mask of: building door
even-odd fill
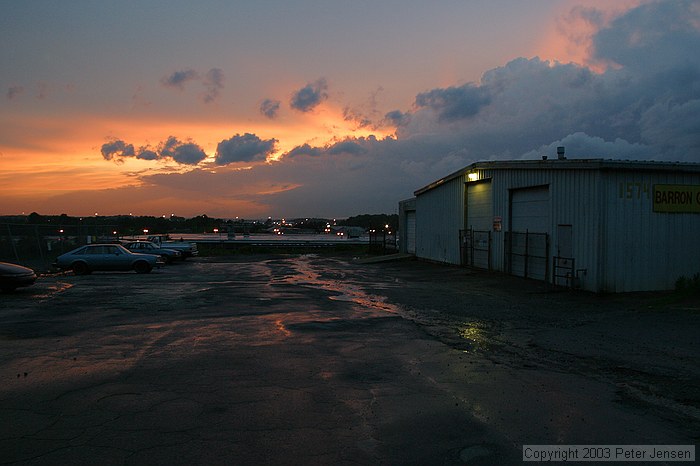
[[[469,244],[466,250],[468,257],[465,265],[486,269],[490,269],[490,242],[493,217],[492,185],[490,179],[483,180],[467,183],[466,216],[466,225],[467,229],[470,233],[468,237]]]
[[[406,213],[406,239],[405,237],[406,245],[406,251],[410,254],[416,254],[416,211],[410,211]]]
[[[572,225],[559,224],[557,227],[556,252],[554,259],[553,270],[553,282],[555,285],[572,286],[575,272],[573,253]]]
[[[510,209],[510,230],[507,236],[506,253],[506,270],[515,275],[543,280],[547,280],[549,271],[549,239],[551,232],[549,186],[545,185],[511,190]]]

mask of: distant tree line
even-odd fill
[[[57,215],[43,215],[33,212],[28,215],[0,216],[0,224],[12,225],[12,231],[16,234],[24,230],[31,232],[39,226],[44,234],[49,230],[56,230],[56,234],[62,229],[81,230],[92,230],[117,231],[120,236],[143,234],[145,229],[152,234],[201,233],[211,232],[215,229],[224,229],[237,232],[258,233],[266,231],[280,222],[270,219],[264,220],[226,219],[210,217],[205,214],[189,218],[177,216],[136,216],[130,215],[73,217],[65,214]],[[344,219],[335,220],[318,218],[286,219],[285,224],[292,227],[320,233],[330,224],[342,226],[357,226],[367,229],[383,230],[387,224],[392,232],[398,229],[398,215],[376,214],[364,214]]]
[[[337,224],[343,226],[357,226],[365,228],[367,230],[384,230],[387,224],[389,227],[389,231],[398,231],[398,214],[364,214],[356,216],[350,217],[346,219],[337,221]]]

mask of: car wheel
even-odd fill
[[[139,261],[134,264],[134,270],[138,273],[148,273],[151,271],[151,267],[147,262],[143,261]]]
[[[164,254],[161,256],[166,264],[171,264],[173,261],[172,257],[165,254]]]
[[[90,272],[89,268],[85,262],[75,262],[71,267],[75,275],[85,275],[90,273]]]

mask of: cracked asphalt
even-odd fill
[[[132,273],[96,273],[86,276],[60,275],[40,278],[36,285],[0,297],[0,464],[44,465],[63,464],[520,464],[523,444],[696,444],[700,436],[700,352],[697,335],[700,319],[697,300],[669,302],[666,295],[600,296],[571,292],[554,292],[536,282],[419,262],[364,264],[356,260],[309,255],[201,258],[140,275]]]

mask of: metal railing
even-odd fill
[[[484,269],[491,270],[491,232],[487,230],[486,231],[480,230],[467,229],[465,230],[460,230],[460,250],[461,264],[466,266]]]
[[[524,232],[506,232],[505,236],[506,264],[506,271],[513,275],[547,281],[549,281],[549,237],[548,233],[532,232],[526,231]]]

